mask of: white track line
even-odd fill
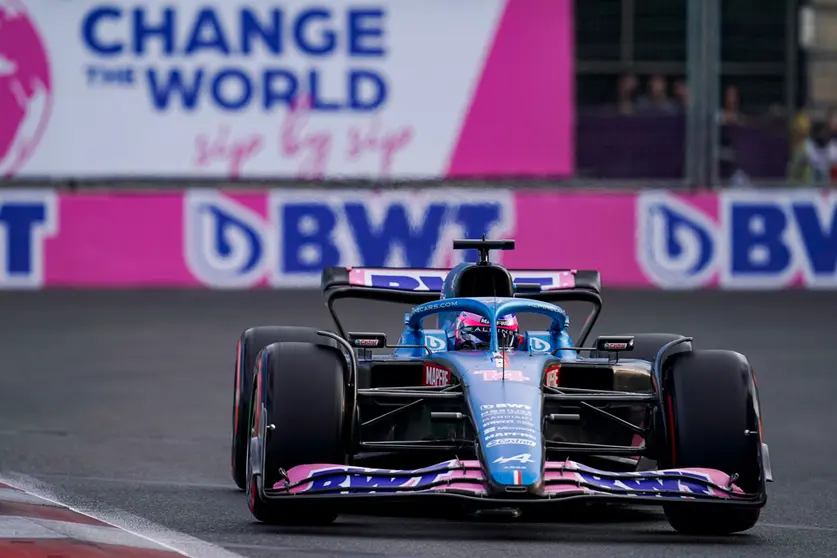
[[[20,474],[9,474],[0,477],[0,482],[25,491],[54,505],[63,506],[73,511],[115,527],[171,551],[194,558],[243,558],[240,554],[233,553],[219,546],[183,533],[169,529],[146,519],[112,507],[99,504],[92,506],[84,504],[73,497],[62,493],[59,498],[56,490],[39,480],[29,476]]]

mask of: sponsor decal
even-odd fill
[[[522,420],[503,419],[499,420],[494,420],[492,417],[492,420],[487,420],[483,422],[483,427],[509,426],[513,425],[530,428],[534,428],[534,424],[532,421]],[[485,431],[488,432],[488,429]]]
[[[347,468],[343,467],[334,468],[311,471],[319,476],[303,491],[307,492],[325,490],[344,491],[372,491],[376,488],[383,487],[410,487],[417,488],[429,486],[447,475],[447,472],[437,472],[413,476],[406,475],[404,471],[392,471],[395,476],[390,477],[378,476],[367,476],[362,474],[364,470],[360,468],[356,470],[359,474],[347,474]],[[334,475],[328,475],[331,471]]]
[[[532,447],[536,447],[537,443],[532,440],[520,438],[499,438],[490,441],[486,445],[487,448],[494,447],[500,445],[523,445]]]
[[[646,277],[657,286],[673,289],[691,289],[713,286],[717,282],[723,288],[748,289],[781,289],[798,284],[811,288],[837,288],[837,194],[811,190],[731,191],[708,197],[678,196],[659,191],[640,193],[636,205],[637,232],[635,236],[637,260]]]
[[[524,382],[529,381],[529,378],[525,376],[523,372],[519,370],[474,370],[473,374],[482,377],[484,381],[490,381],[488,382],[499,381]]]
[[[526,410],[531,411],[532,407],[526,404],[508,403],[497,403],[495,404],[484,404],[480,406],[480,410],[492,410],[511,409]]]
[[[535,463],[530,453],[525,453],[510,457],[500,457],[494,460],[493,463],[498,464],[507,464],[516,462],[522,464]]]
[[[447,349],[447,344],[445,340],[441,337],[430,335],[425,335],[424,340],[425,340],[425,344],[431,352],[435,352],[444,351]]]
[[[580,471],[575,473],[579,479],[598,488],[620,491],[625,489],[630,490],[660,492],[685,492],[710,495],[714,495],[713,490],[704,483],[710,479],[699,476],[695,474],[695,478],[705,481],[703,482],[686,480],[681,478],[665,478],[666,475],[679,474],[672,472],[661,472],[653,478],[638,478],[634,479],[625,477],[615,478],[607,478],[598,476],[592,473]]]
[[[425,386],[443,387],[450,385],[451,371],[435,364],[425,363],[424,367],[423,384]]]
[[[551,352],[551,344],[537,337],[532,337],[528,338],[530,350],[534,352]]]
[[[545,386],[555,388],[559,386],[560,376],[560,366],[550,366],[545,373]]]
[[[531,432],[525,432],[521,430],[516,430],[510,429],[497,432],[493,433],[485,436],[484,440],[492,440],[498,438],[505,438],[509,437],[516,438],[528,438],[534,440],[538,438],[533,434],[534,430],[531,430]]]
[[[320,285],[322,268],[332,266],[383,266],[423,268],[435,267],[455,257],[450,239],[466,231],[484,231],[493,238],[503,236],[514,224],[513,198],[510,192],[472,192],[471,197],[460,191],[407,193],[392,191],[373,194],[348,190],[274,190],[265,200],[258,198],[259,205],[266,204],[266,214],[215,190],[189,190],[185,198],[184,257],[192,276],[204,285],[221,288],[249,288],[267,283],[275,287],[314,287]],[[427,272],[394,269],[377,271],[359,270],[350,274],[352,283],[404,290],[440,290],[445,275],[439,273],[434,280],[422,275]],[[431,306],[431,311],[456,308],[456,302],[440,301]]]

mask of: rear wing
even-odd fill
[[[337,267],[326,267],[322,273],[321,287],[328,300],[327,304],[339,329],[343,330],[332,308],[332,301],[342,298],[364,298],[387,302],[417,304],[438,300],[442,291],[444,282],[450,270],[437,268]],[[579,342],[583,342],[593,325],[601,309],[601,277],[599,272],[594,270],[561,270],[509,269],[513,282],[521,289],[514,296],[548,302],[571,301],[585,301],[594,304],[595,308],[588,318],[580,335]]]
[[[389,297],[380,291],[387,291],[405,302],[416,302],[420,299],[427,301],[438,299],[443,287],[444,282],[450,270],[437,268],[411,268],[327,267],[322,272],[321,288],[325,292],[337,288],[374,289],[378,295]],[[589,270],[547,270],[521,269],[509,271],[515,284],[539,285],[539,290],[526,294],[526,298],[540,298],[549,297],[548,293],[556,291],[586,291],[597,294],[601,293],[601,277],[599,271]]]

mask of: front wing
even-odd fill
[[[765,494],[747,494],[734,484],[735,479],[720,471],[694,468],[615,473],[597,469],[572,461],[546,462],[542,483],[535,489],[521,487],[490,488],[480,461],[461,461],[454,459],[421,469],[409,470],[392,470],[324,464],[297,466],[284,473],[284,479],[272,487],[260,490],[262,497],[269,500],[290,498],[296,500],[301,498],[342,500],[363,497],[400,500],[420,495],[459,497],[487,506],[506,505],[521,505],[530,503],[586,499],[593,500],[620,500],[636,503],[670,501],[697,501],[762,506],[765,502]]]

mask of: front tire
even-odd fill
[[[347,404],[345,379],[346,359],[340,350],[328,345],[297,342],[284,342],[270,345],[263,351],[253,393],[254,397],[250,422],[258,438],[249,444],[248,461],[249,476],[248,501],[251,512],[259,521],[272,524],[317,525],[332,523],[337,517],[337,512],[325,502],[300,502],[298,498],[291,496],[265,501],[258,496],[258,483],[269,489],[280,480],[279,469],[287,471],[299,465],[318,464],[345,465],[348,451],[345,433]],[[274,425],[276,429],[268,429],[265,425]]]
[[[317,334],[317,329],[302,327],[274,326],[260,326],[245,330],[240,337],[236,355],[232,422],[231,467],[232,477],[238,487],[244,491],[247,486],[247,476],[246,459],[249,436],[247,416],[249,412],[250,398],[253,387],[253,378],[258,355],[268,345],[279,342],[293,342],[300,341],[314,343],[322,343],[331,341]]]
[[[667,468],[705,468],[719,470],[729,475],[739,474],[735,484],[749,494],[765,494],[765,479],[761,449],[761,434],[759,400],[750,364],[743,355],[731,351],[703,350],[674,355],[666,364],[664,402],[669,424],[668,449],[660,464]],[[725,535],[748,530],[756,524],[760,515],[760,508],[705,504],[688,502],[664,505],[665,514],[672,527],[680,533],[698,535]]]

